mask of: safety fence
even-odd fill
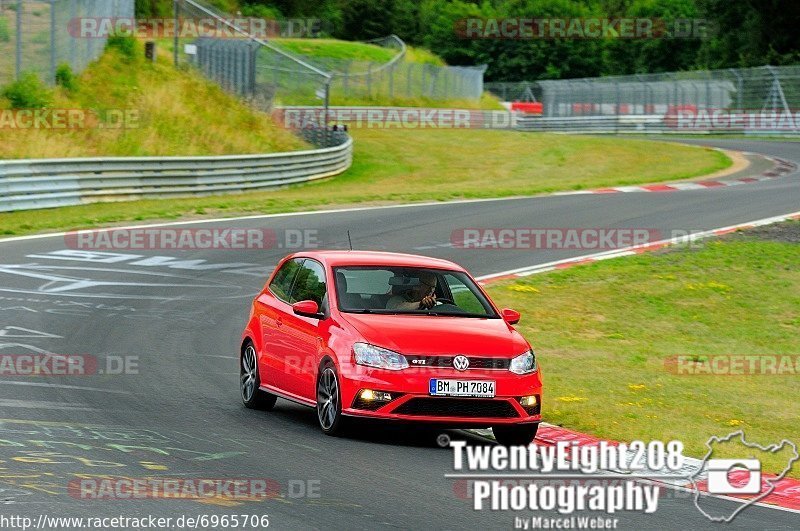
[[[50,83],[54,82],[57,68],[64,63],[68,65],[78,73],[103,52],[108,34],[83,31],[89,26],[95,27],[100,21],[121,18],[133,19],[134,13],[134,0],[0,0],[0,86],[7,84],[26,72],[33,72]]]
[[[175,26],[180,29],[201,20],[221,29],[210,36],[199,37],[191,32],[177,31],[173,44],[175,65],[192,65],[228,91],[248,100],[257,107],[268,110],[276,100],[281,101],[294,98],[321,104],[328,100],[332,75],[305,58],[285,50],[271,41],[251,33],[246,19],[220,12],[211,6],[198,0],[177,0],[175,4]],[[212,36],[216,33],[228,33],[224,36]]]
[[[0,212],[147,198],[162,198],[178,196],[200,196],[271,188],[333,176],[347,170],[352,162],[353,146],[351,138],[343,131],[324,131],[311,134],[318,143],[326,142],[332,146],[319,149],[275,154],[208,157],[151,157],[55,159],[0,161]]]
[[[800,66],[765,66],[756,68],[664,73],[561,80],[546,80],[528,83],[489,83],[485,88],[505,101],[535,101],[541,103],[541,114],[520,115],[517,127],[526,130],[605,133],[610,132],[706,133],[769,134],[794,135],[800,133]]]
[[[322,105],[331,101],[341,104],[391,100],[397,98],[428,100],[478,100],[483,92],[483,78],[486,67],[459,67],[406,61],[406,44],[394,35],[368,42],[387,50],[387,61],[381,62],[304,55],[291,52],[278,41],[262,39],[248,31],[257,24],[245,18],[233,18],[198,0],[177,0],[176,26],[180,27],[189,19],[211,19],[231,30],[233,37],[201,37],[181,36],[175,40],[175,61],[179,64],[191,64],[231,92],[250,100],[260,107],[269,109],[274,105]]]
[[[487,83],[485,88],[505,101],[538,101],[543,104],[544,116],[555,117],[596,115],[602,116],[666,114],[672,109],[684,109],[789,110],[800,109],[800,66],[765,66],[753,68],[643,74],[515,83]]]

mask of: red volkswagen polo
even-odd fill
[[[527,444],[534,438],[540,419],[542,384],[536,357],[528,342],[513,328],[521,316],[511,309],[499,310],[466,270],[449,261],[405,254],[347,251],[317,251],[294,254],[282,260],[261,293],[255,299],[242,338],[240,357],[241,396],[246,407],[271,410],[279,396],[315,408],[322,431],[332,435],[340,431],[347,417],[364,417],[434,423],[451,427],[490,427],[501,444]]]

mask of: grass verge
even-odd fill
[[[78,78],[74,91],[58,87],[53,95],[52,109],[90,109],[96,113],[96,120],[85,119],[82,127],[66,128],[28,128],[0,127],[0,159],[117,156],[213,155],[278,152],[308,148],[305,144],[289,132],[273,123],[269,116],[255,111],[226,93],[215,84],[190,71],[176,71],[163,53],[160,61],[155,64],[145,60],[142,44],[133,42],[133,55],[112,46]],[[0,110],[10,108],[10,102],[0,96]],[[125,127],[117,127],[121,115],[129,116]]]
[[[724,154],[714,150],[671,143],[660,144],[642,140],[522,133],[511,131],[474,130],[404,130],[354,129],[355,153],[353,168],[336,178],[278,190],[210,197],[136,201],[86,205],[46,210],[0,214],[0,235],[15,235],[93,227],[117,223],[199,217],[212,217],[296,211],[356,205],[528,195],[557,191],[673,180],[708,174],[729,166],[731,162]]]
[[[777,375],[680,375],[669,359],[678,355],[696,356],[701,362],[714,355],[791,355],[800,360],[800,221],[762,229],[759,236],[743,233],[705,243],[699,248],[678,248],[664,252],[612,260],[493,285],[488,289],[498,304],[520,310],[524,316],[518,328],[537,348],[546,384],[545,421],[615,440],[679,439],[686,444],[685,454],[703,458],[707,438],[743,429],[749,441],[765,445],[787,438],[798,442],[796,391],[800,373]],[[760,456],[766,472],[778,472],[788,459],[788,452]],[[786,232],[794,234],[794,241],[785,239]],[[793,477],[800,477],[800,467],[795,467]]]

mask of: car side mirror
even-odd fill
[[[508,308],[506,308],[501,311],[502,318],[510,325],[515,325],[520,321],[521,315],[518,311]]]
[[[320,313],[318,304],[312,300],[306,300],[297,302],[292,305],[293,312],[298,315],[313,318],[320,319],[324,316]]]

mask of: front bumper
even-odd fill
[[[340,371],[343,411],[344,415],[403,421],[424,422],[455,426],[476,427],[504,424],[518,424],[535,423],[541,421],[541,407],[542,387],[540,371],[525,375],[517,375],[507,370],[488,370],[482,369],[462,371],[442,368],[421,368],[413,367],[400,371],[392,371],[351,365]],[[480,380],[492,380],[496,382],[495,398],[467,398],[430,396],[429,383],[432,378],[441,379]],[[388,402],[366,402],[360,399],[360,392],[365,389],[390,393],[393,399]],[[535,408],[520,405],[520,397],[536,395],[538,399]]]

